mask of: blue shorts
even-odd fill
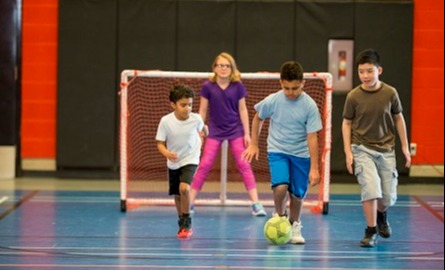
[[[308,189],[310,166],[310,158],[301,158],[286,154],[280,153],[270,152],[268,154],[271,178],[271,184],[272,188],[281,185],[288,185],[288,190],[290,193],[298,198],[305,198]]]

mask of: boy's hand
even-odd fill
[[[247,162],[251,163],[252,159],[255,157],[256,160],[258,160],[259,156],[259,148],[256,146],[252,144],[250,144],[247,148],[242,154],[242,159],[246,160]]]
[[[168,152],[166,156],[168,160],[170,160],[172,162],[176,162],[178,158],[178,154],[175,152]]]
[[[352,152],[348,152],[350,153],[345,153],[346,159],[346,165],[348,172],[352,175],[354,174],[353,161],[354,160]]]
[[[320,181],[320,175],[318,169],[311,169],[310,171],[309,178],[310,186],[313,186],[311,187],[318,185]]]

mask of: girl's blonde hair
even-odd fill
[[[212,70],[214,69],[217,64],[218,59],[221,58],[228,60],[231,66],[231,70],[230,81],[233,82],[237,82],[241,81],[240,71],[238,69],[236,63],[234,59],[229,53],[223,52],[219,54],[215,59],[212,66]],[[210,77],[210,81],[215,82],[216,82],[217,78],[217,74],[215,73]]]

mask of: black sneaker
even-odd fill
[[[380,236],[384,238],[388,238],[391,236],[392,230],[387,218],[387,213],[386,211],[382,213],[378,211],[377,212],[377,222],[378,232]]]
[[[179,217],[178,220],[178,228],[179,226],[178,235],[179,233],[183,229],[184,223],[184,219],[181,217]]]
[[[365,230],[365,234],[363,239],[361,241],[361,247],[375,247],[375,246],[377,243],[377,236],[378,236],[376,227],[367,227]]]
[[[183,226],[181,226],[185,229],[190,229],[192,225],[192,220],[190,216],[190,214],[184,214],[183,217]]]

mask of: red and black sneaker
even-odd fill
[[[177,233],[178,238],[185,239],[189,238],[193,233],[192,229],[187,229],[183,228],[179,230],[178,235]]]

